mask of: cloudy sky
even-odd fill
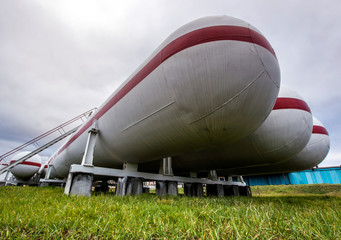
[[[317,1],[277,1],[265,0],[261,1],[195,0],[150,0],[146,1],[62,0],[56,1],[34,0],[0,0],[0,140],[0,155],[21,144],[91,108],[99,106],[152,52],[168,35],[181,26],[197,18],[212,15],[227,15],[243,19],[258,28],[270,42],[277,55],[281,69],[282,83],[298,92],[308,103],[314,115],[326,126],[331,138],[331,150],[327,158],[320,166],[341,165],[341,127],[340,123],[341,109],[341,0]],[[43,153],[49,156],[56,147]]]

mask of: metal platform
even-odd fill
[[[154,173],[140,172],[137,171],[137,164],[126,164],[125,169],[115,169],[91,166],[78,165],[71,165],[69,175],[65,187],[65,194],[70,195],[77,195],[90,196],[94,178],[113,179],[117,179],[116,190],[116,195],[122,196],[127,195],[137,195],[143,193],[143,182],[156,181],[156,194],[163,196],[167,194],[172,195],[178,195],[178,184],[183,182],[184,188],[184,194],[187,196],[195,196],[200,197],[204,196],[204,187],[207,196],[237,196],[242,195],[247,196],[251,196],[251,192],[250,189],[240,177],[240,182],[234,182],[231,177],[227,181],[223,181],[193,177],[187,177],[170,175],[162,173],[158,174]]]

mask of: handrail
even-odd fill
[[[4,159],[23,149],[28,146],[37,142],[37,141],[42,139],[61,129],[63,130],[63,127],[67,126],[76,121],[83,118],[84,117],[90,116],[97,108],[93,108],[81,114],[62,124],[42,134],[23,144],[0,156],[0,162]]]
[[[0,170],[0,175],[5,172],[9,170],[19,164],[30,158],[35,155],[47,148],[51,146],[68,136],[77,131],[80,126],[78,126],[74,128],[58,137],[49,142],[37,149],[31,152],[24,156],[12,163],[11,163],[7,166],[1,169]]]

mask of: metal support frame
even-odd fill
[[[210,170],[209,173],[209,177],[208,175],[209,179],[217,181],[218,179],[217,173],[216,170]]]
[[[52,169],[53,166],[50,164],[49,163],[45,177],[46,181],[47,180],[51,177],[50,176]]]
[[[89,132],[87,143],[81,165],[75,164],[71,165],[65,188],[65,194],[90,196],[91,192],[92,181],[94,176],[101,176],[118,178],[116,189],[116,195],[120,196],[129,195],[135,195],[143,193],[143,181],[156,181],[156,193],[162,196],[166,194],[174,195],[178,195],[177,182],[183,182],[185,186],[185,194],[188,196],[203,196],[203,184],[206,184],[207,191],[208,195],[224,196],[224,186],[232,186],[242,187],[246,186],[245,182],[240,178],[241,181],[237,182],[233,182],[231,177],[228,181],[218,181],[216,170],[211,170],[209,173],[209,179],[203,179],[197,178],[197,174],[193,172],[189,177],[174,176],[172,169],[172,157],[162,158],[160,166],[159,174],[143,172],[138,172],[138,164],[124,162],[123,169],[116,169],[97,167],[93,165],[93,154],[98,132],[97,120],[95,120]]]
[[[206,184],[207,196],[217,196],[240,195],[239,191],[242,187],[245,192],[249,192],[249,190],[244,182],[233,182],[232,178],[228,178],[228,181],[220,181],[209,179],[204,179],[192,177],[172,176],[168,175],[143,172],[137,172],[137,164],[124,163],[124,169],[117,169],[98,167],[95,166],[91,167],[75,164],[71,165],[68,180],[66,184],[65,191],[66,194],[70,193],[70,185],[72,188],[72,179],[74,174],[81,174],[93,176],[101,176],[118,178],[116,189],[116,195],[120,196],[131,195],[136,195],[143,192],[143,188],[142,181],[156,181],[156,193],[162,196],[166,194],[177,195],[177,183],[180,182],[184,183],[186,189],[185,191],[185,195],[190,196],[203,196],[203,184]],[[250,196],[250,193],[246,194]]]
[[[88,133],[89,133],[86,145],[85,150],[82,161],[82,165],[84,166],[88,166],[92,167],[93,165],[93,156],[95,144],[97,139],[97,135],[99,131],[98,128],[97,119],[95,119],[92,124],[91,128]]]
[[[68,195],[70,194],[72,181],[73,177],[73,173],[69,172],[65,186],[64,191],[65,194]]]
[[[173,176],[172,163],[172,158],[170,157],[166,157],[161,160],[160,169],[159,173],[160,173],[167,176]]]
[[[133,171],[118,169],[99,167],[93,166],[95,167],[88,167],[80,165],[74,164],[70,168],[70,173],[83,173],[92,174],[96,176],[100,176],[117,177],[121,178],[128,177],[138,178],[142,178],[147,181],[173,181],[186,183],[187,182],[192,183],[213,184],[230,185],[243,186],[247,185],[244,183],[228,181],[216,181],[209,179],[193,178],[189,177],[175,176],[169,176],[161,174]]]
[[[10,173],[8,172],[10,171],[7,171],[1,174],[0,175],[1,179],[0,180],[0,186],[5,186],[8,180],[8,177]]]
[[[70,170],[67,180],[64,192],[67,195],[71,194],[72,195],[76,195],[89,196],[91,195],[91,191],[93,180],[93,176],[94,174],[81,171],[79,172],[71,172]],[[83,156],[81,166],[89,169],[93,168],[93,155],[98,133],[99,132],[97,120],[96,118],[93,122],[91,127],[89,131],[87,142],[85,147],[85,151]],[[49,174],[47,173],[47,174],[49,178]]]

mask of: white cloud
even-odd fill
[[[332,149],[329,153],[325,160],[319,165],[320,167],[327,166],[341,166],[341,151],[337,151]]]

